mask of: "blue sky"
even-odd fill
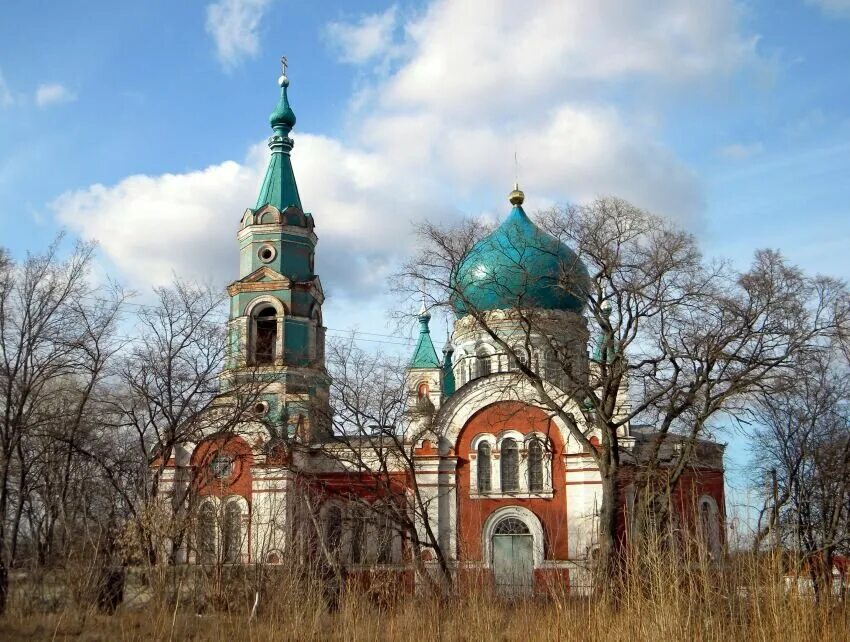
[[[0,11],[0,243],[18,255],[44,246],[59,230],[100,241],[100,268],[140,292],[177,274],[224,284],[236,276],[236,225],[244,208],[253,203],[265,161],[268,116],[277,98],[278,56],[290,58],[291,100],[298,118],[293,159],[305,207],[314,213],[320,240],[317,266],[329,297],[325,318],[331,328],[388,332],[385,312],[399,304],[386,294],[387,280],[412,247],[412,220],[449,220],[464,215],[504,216],[516,155],[529,209],[613,193],[677,220],[697,234],[707,252],[745,265],[757,247],[776,247],[808,270],[850,278],[850,0],[631,0],[408,2],[296,2],[289,0],[216,0],[212,2],[70,3],[6,0]]]

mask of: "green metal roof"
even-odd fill
[[[288,102],[287,89],[290,81],[284,76],[280,77],[281,94],[278,104],[270,116],[270,123],[275,133],[269,140],[269,146],[272,152],[266,174],[254,209],[258,209],[268,204],[274,205],[281,212],[292,205],[303,211],[290,157],[294,143],[289,134],[296,121],[295,115]]]
[[[420,332],[418,342],[409,366],[411,368],[432,368],[441,369],[441,363],[438,357],[430,336],[429,323],[431,316],[423,309],[419,316]]]
[[[582,312],[588,279],[587,270],[576,254],[558,240],[537,228],[522,209],[522,193],[517,189],[512,194],[514,207],[503,223],[489,235],[475,245],[459,265],[455,285],[464,295],[465,300],[456,296],[453,302],[456,313],[460,316],[468,314],[467,305],[479,311],[515,308],[519,306]]]
[[[258,209],[268,204],[274,205],[278,210],[282,211],[291,206],[295,206],[303,211],[290,157],[289,152],[275,150],[275,136],[270,141],[272,153],[264,180],[262,184],[255,208]]]

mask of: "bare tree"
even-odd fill
[[[137,335],[117,368],[115,387],[105,404],[107,426],[106,443],[101,447],[98,458],[109,471],[113,486],[119,492],[140,529],[140,542],[145,552],[144,556],[154,561],[157,547],[151,538],[153,534],[143,528],[143,514],[157,498],[163,474],[181,444],[196,442],[209,430],[210,410],[219,392],[219,377],[224,361],[226,346],[222,298],[215,290],[175,279],[172,286],[155,288],[156,304],[141,307],[138,314]],[[186,534],[180,523],[186,516],[184,510],[173,511],[174,528],[169,528],[178,540]],[[183,507],[186,496],[171,499],[175,507]],[[113,451],[113,444],[123,445]]]
[[[850,369],[839,351],[830,347],[807,354],[792,376],[786,378],[782,387],[760,396],[753,408],[753,427],[750,432],[757,455],[754,461],[754,472],[764,495],[764,505],[760,512],[754,546],[758,550],[771,535],[774,544],[796,552],[796,573],[804,569],[809,573],[818,597],[830,596],[834,554],[850,550],[850,411]]]
[[[374,562],[385,564],[402,553],[398,542],[402,541],[421,580],[439,591],[451,586],[451,575],[443,545],[429,518],[436,500],[423,492],[416,482],[415,448],[427,431],[428,420],[434,409],[411,403],[411,392],[407,387],[405,364],[398,359],[360,349],[353,337],[330,342],[326,348],[327,369],[331,379],[330,405],[319,409],[321,420],[330,428],[318,448],[324,463],[317,466],[316,457],[307,458],[307,466],[299,466],[297,453],[316,449],[316,444],[294,441],[291,446],[294,455],[290,459],[292,469],[316,497],[309,508],[319,535],[317,543],[323,561],[335,573],[337,583],[344,577],[346,564],[363,565],[368,559],[365,525],[372,524]],[[336,513],[332,514],[328,524],[314,518],[323,501],[337,500],[343,510],[345,538],[336,533]],[[343,485],[331,486],[326,480],[342,472],[346,480]],[[427,560],[436,561],[437,574],[434,578],[426,569]],[[346,545],[350,550],[339,552],[340,545]]]
[[[420,251],[400,274],[399,289],[427,295],[432,306],[459,309],[508,357],[517,378],[533,389],[537,404],[568,425],[572,437],[594,456],[602,479],[602,504],[599,517],[600,569],[609,576],[619,569],[621,558],[617,524],[625,503],[621,492],[626,483],[635,483],[638,502],[664,513],[666,496],[693,463],[695,451],[720,418],[728,420],[781,373],[793,368],[798,353],[835,331],[846,311],[846,293],[839,282],[808,278],[774,252],[758,251],[752,266],[744,272],[704,260],[693,237],[666,220],[643,211],[619,199],[603,198],[583,206],[555,208],[540,214],[537,221],[546,232],[575,250],[578,258],[552,247],[551,238],[538,233],[500,241],[512,287],[482,270],[476,277],[476,289],[488,289],[510,302],[498,316],[478,306],[459,277],[468,273],[477,242],[489,231],[473,222],[450,228],[427,224],[419,229]],[[553,288],[582,302],[582,312],[595,347],[591,363],[578,357],[584,348],[565,341],[552,317],[538,306],[533,295],[540,279],[554,279]],[[623,449],[624,428],[631,423],[651,424],[656,434],[638,453]],[[523,259],[536,253],[557,257],[559,274],[534,274]],[[507,313],[522,336],[505,337],[503,319]],[[638,469],[634,479],[623,479],[624,462]],[[528,358],[534,349],[547,356],[543,365]],[[599,448],[590,442],[590,429],[600,435]]]
[[[94,249],[92,244],[77,243],[64,259],[60,236],[42,255],[30,255],[18,265],[4,253],[0,253],[0,414],[0,610],[5,609],[8,587],[8,565],[15,554],[24,512],[41,513],[44,519],[43,543],[52,542],[54,526],[59,519],[67,526],[74,517],[69,515],[75,445],[86,424],[94,390],[102,383],[106,363],[115,351],[114,330],[124,297],[120,290],[101,294],[89,284],[88,273]],[[54,465],[58,476],[49,496],[42,494],[42,506],[34,506],[35,492],[50,464]],[[35,467],[41,469],[38,476],[33,475]]]

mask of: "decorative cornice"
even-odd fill
[[[289,225],[276,223],[264,223],[260,224],[250,224],[240,229],[236,237],[240,241],[253,234],[274,233],[288,234],[294,236],[299,236],[310,240],[313,244],[317,243],[318,239],[317,235],[311,230],[300,226]]]

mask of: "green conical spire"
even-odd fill
[[[270,116],[270,123],[274,133],[270,138],[268,143],[272,153],[264,180],[254,209],[270,204],[282,211],[293,205],[303,211],[290,157],[294,142],[288,135],[296,123],[296,118],[288,100],[287,89],[290,81],[285,74],[286,68],[286,59],[282,58],[283,73],[278,80],[281,90],[280,98],[276,107]]]
[[[430,336],[429,323],[431,316],[428,312],[423,301],[422,309],[418,317],[420,325],[420,333],[416,348],[410,363],[410,368],[441,368],[441,364],[433,344]]]

